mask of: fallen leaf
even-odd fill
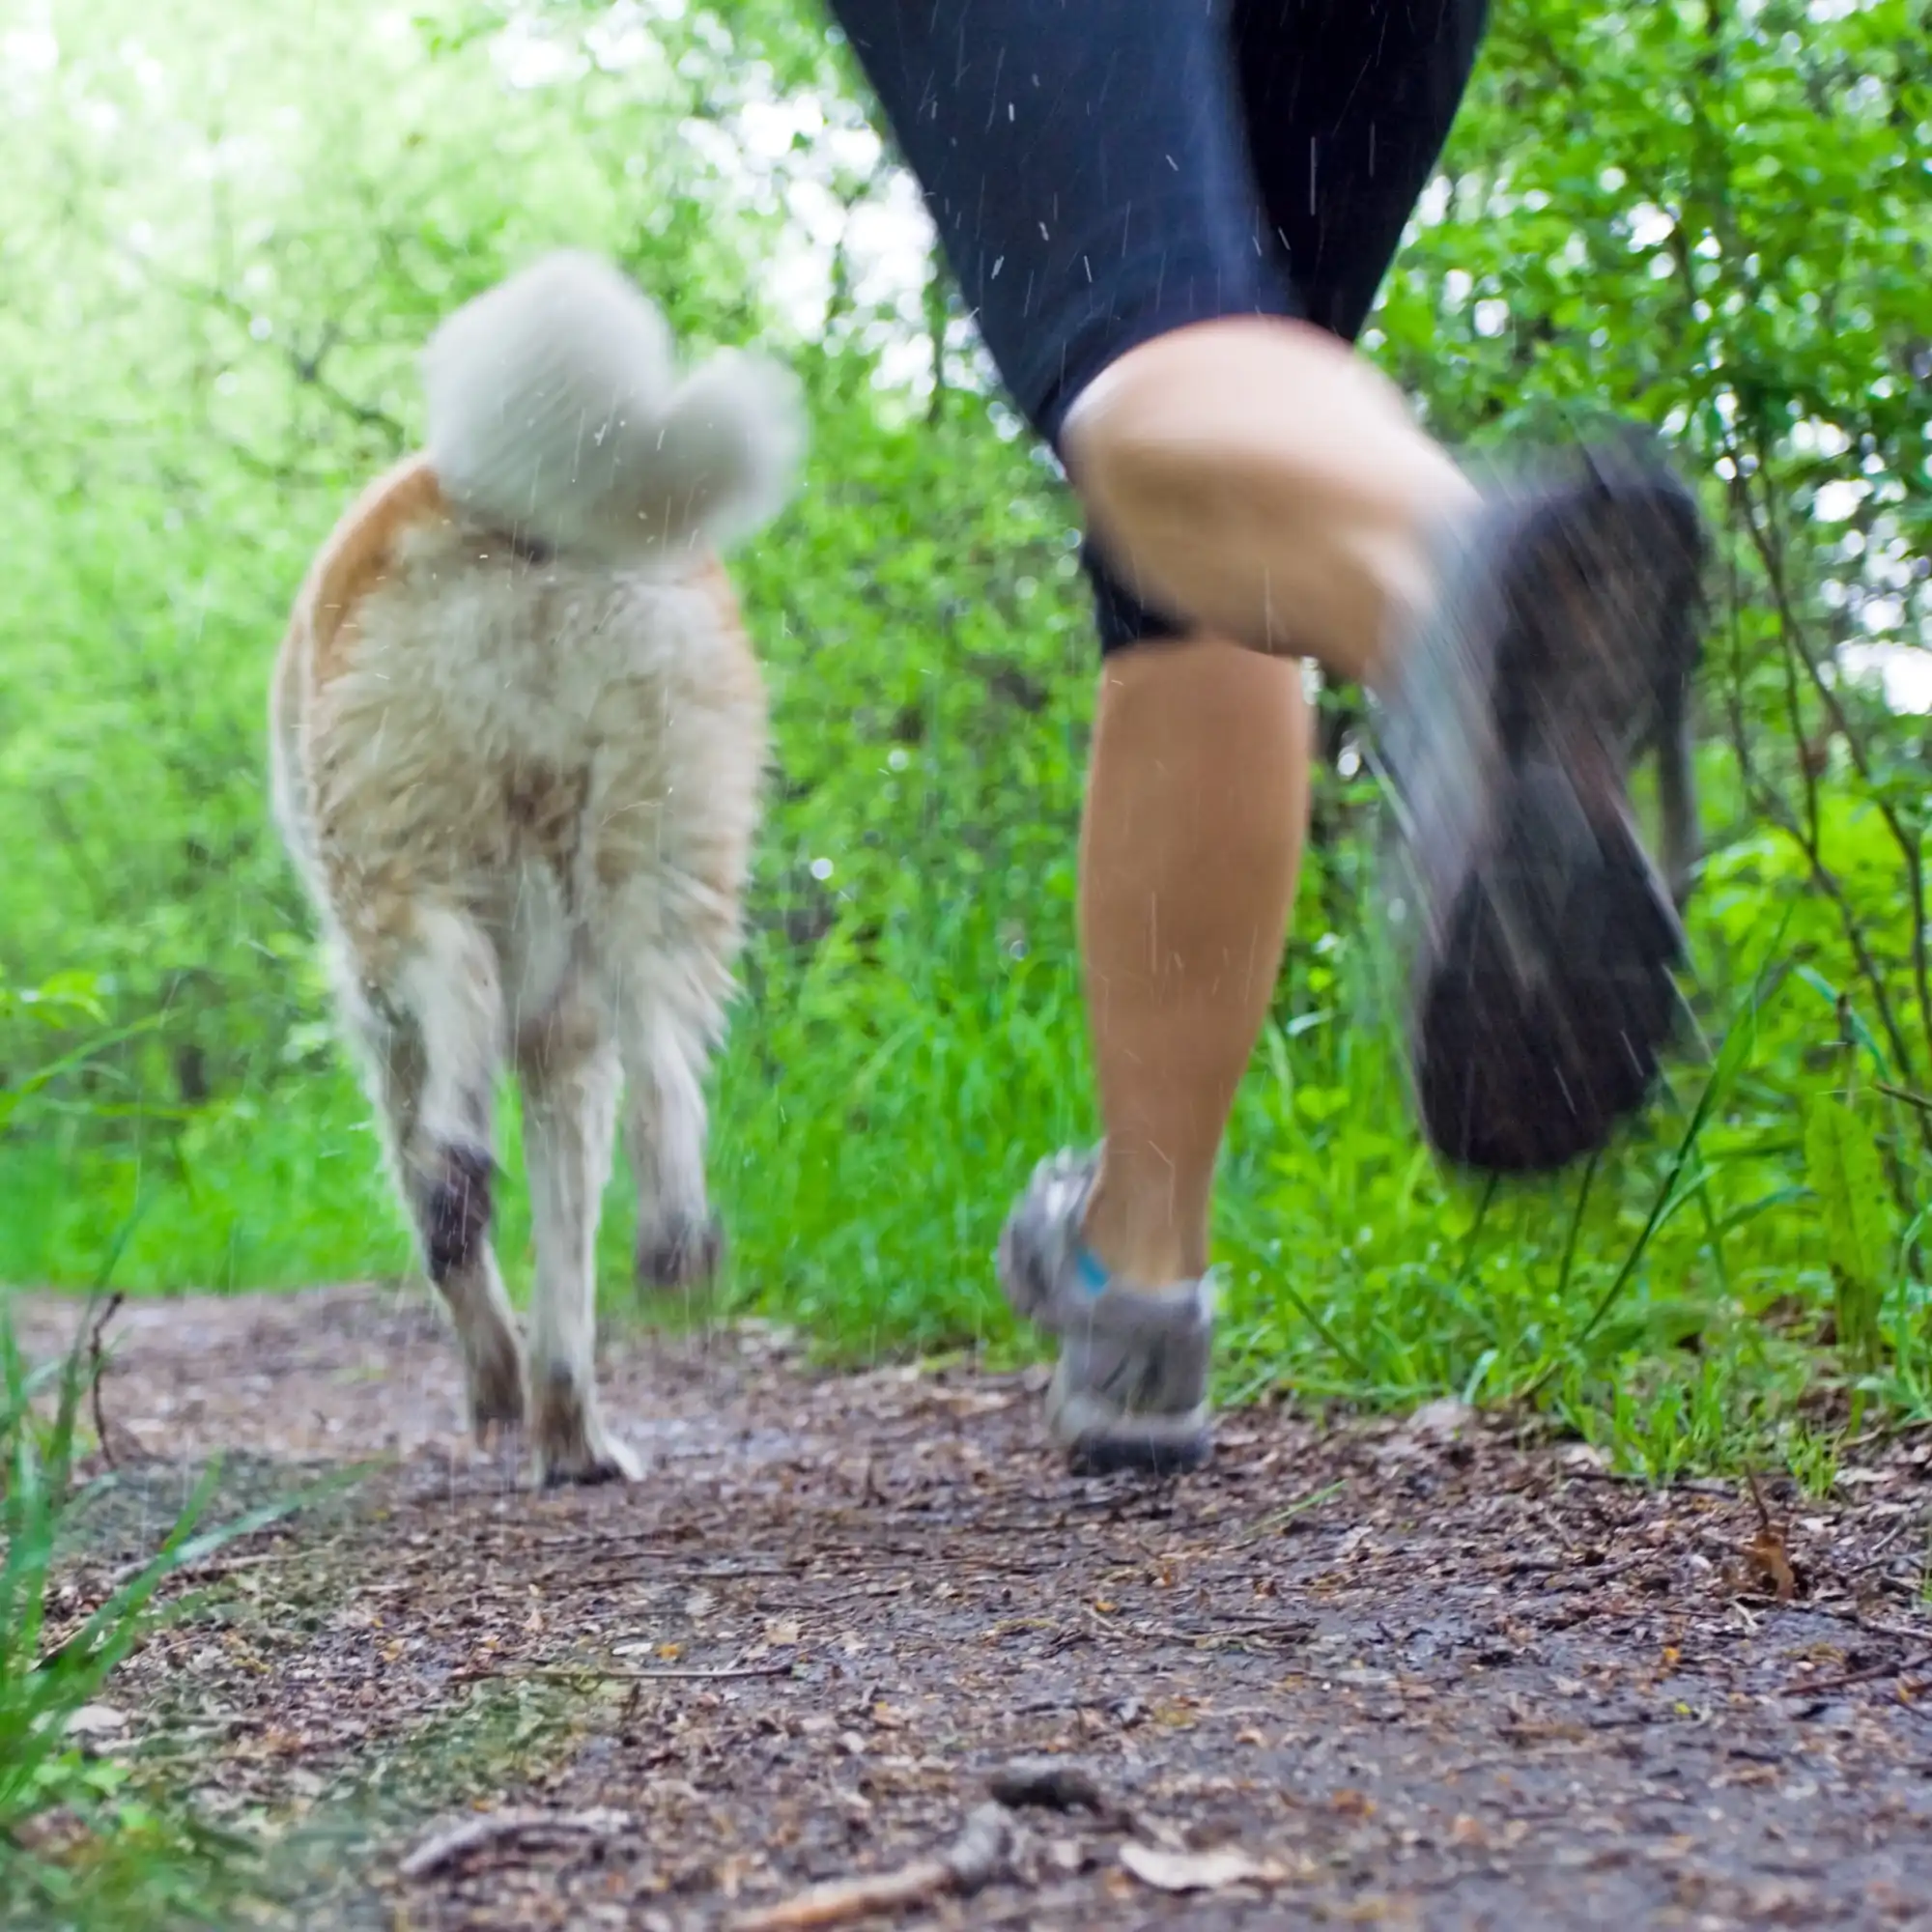
[[[1280,1866],[1260,1861],[1237,1847],[1226,1846],[1201,1853],[1164,1852],[1128,1839],[1120,1849],[1121,1863],[1137,1879],[1153,1889],[1175,1893],[1219,1889],[1245,1882],[1276,1883],[1283,1876]]]
[[[127,1728],[129,1721],[128,1714],[109,1705],[97,1703],[82,1705],[70,1716],[65,1728],[68,1735],[75,1737],[96,1737],[113,1734]]]
[[[1773,1591],[1779,1603],[1791,1603],[1796,1592],[1796,1579],[1791,1566],[1782,1532],[1774,1524],[1766,1522],[1746,1548],[1744,1553],[1753,1578]]]

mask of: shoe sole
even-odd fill
[[[1080,1478],[1128,1472],[1160,1477],[1189,1473],[1204,1467],[1212,1457],[1211,1433],[1206,1430],[1190,1440],[1160,1439],[1132,1432],[1130,1425],[1116,1432],[1098,1433],[1083,1437],[1068,1445],[1066,1459],[1069,1473]]]
[[[1074,1311],[1057,1305],[1057,1274],[1070,1264],[1069,1248],[1098,1168],[1094,1160],[1060,1155],[1040,1164],[1003,1226],[995,1256],[1002,1290],[1015,1313],[1060,1338],[1062,1350],[1047,1399],[1047,1424],[1075,1476],[1134,1472],[1151,1475],[1180,1474],[1201,1467],[1211,1456],[1212,1438],[1205,1403],[1205,1361],[1196,1404],[1173,1409],[1130,1408],[1127,1385],[1139,1380],[1131,1352],[1123,1351],[1110,1376],[1090,1380],[1091,1355],[1078,1368],[1073,1350],[1081,1325],[1096,1317],[1104,1321],[1113,1295],[1105,1294]],[[1151,1322],[1149,1341],[1170,1346],[1176,1338],[1158,1333],[1173,1319],[1156,1320],[1148,1304],[1139,1303],[1139,1320]],[[1113,1309],[1115,1321],[1134,1310]],[[1193,1347],[1203,1339],[1197,1334],[1185,1339]]]
[[[1496,794],[1446,901],[1451,909],[1422,965],[1413,1039],[1418,1105],[1431,1142],[1451,1162],[1497,1174],[1548,1172],[1605,1146],[1616,1124],[1645,1102],[1679,1008],[1673,972],[1684,956],[1683,933],[1667,890],[1637,836],[1627,792],[1630,753],[1695,666],[1694,611],[1705,543],[1693,498],[1667,471],[1595,464],[1586,479],[1549,492],[1500,536],[1501,566],[1487,590],[1500,626],[1488,687],[1501,758]]]

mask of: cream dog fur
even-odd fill
[[[319,914],[343,1028],[361,1064],[426,1267],[451,1309],[476,1428],[526,1423],[542,1481],[633,1477],[637,1459],[603,1424],[594,1379],[595,1238],[621,1091],[639,1204],[638,1273],[646,1284],[686,1285],[712,1272],[721,1237],[706,1199],[704,1069],[723,1028],[767,745],[764,688],[718,553],[782,507],[803,447],[802,411],[792,379],[769,362],[726,351],[681,377],[666,322],[631,283],[601,260],[569,252],[549,257],[452,314],[424,354],[428,447],[373,484],[345,515],[307,573],[275,668],[270,707],[271,786],[276,821]],[[527,1367],[490,1242],[493,1090],[506,1064],[520,1081],[537,1261]]]

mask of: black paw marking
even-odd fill
[[[474,1264],[488,1236],[492,1214],[492,1185],[495,1164],[487,1151],[472,1144],[450,1144],[440,1151],[439,1173],[421,1186],[420,1214],[428,1270],[433,1281],[440,1284],[452,1275]]]
[[[722,1222],[714,1214],[701,1221],[675,1219],[655,1234],[639,1239],[636,1259],[637,1279],[640,1288],[651,1290],[686,1289],[705,1284],[715,1277],[724,1257],[724,1239]]]
[[[1188,1473],[1204,1468],[1212,1458],[1212,1435],[1205,1428],[1195,1436],[1182,1440],[1137,1437],[1125,1429],[1115,1435],[1101,1434],[1079,1439],[1067,1451],[1068,1473],[1080,1478],[1130,1472],[1158,1478]]]
[[[624,1482],[626,1472],[614,1462],[601,1459],[590,1463],[564,1467],[554,1465],[547,1466],[542,1477],[542,1488],[548,1492],[571,1488],[585,1488]]]

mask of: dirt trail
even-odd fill
[[[1068,1479],[1039,1443],[1036,1378],[900,1371],[814,1378],[760,1333],[612,1344],[605,1382],[614,1418],[653,1464],[637,1487],[533,1496],[461,1437],[454,1363],[436,1318],[415,1295],[349,1289],[291,1296],[135,1304],[123,1314],[104,1406],[123,1467],[65,1611],[76,1617],[112,1566],[137,1553],[197,1458],[227,1449],[244,1488],[286,1483],[293,1462],[385,1459],[350,1499],[227,1557],[213,1578],[220,1612],[154,1640],[113,1691],[131,1720],[119,1748],[161,1754],[216,1812],[266,1814],[311,1837],[344,1817],[332,1889],[294,1920],[424,1927],[711,1926],[819,1880],[878,1870],[943,1849],[1009,1760],[1040,1752],[1075,1756],[1132,1818],[1026,1811],[1014,1874],[987,1890],[873,1923],[998,1925],[1809,1926],[1932,1924],[1932,1622],[1918,1607],[1930,1450],[1907,1440],[1874,1450],[1827,1507],[1772,1489],[1800,1588],[1788,1606],[1743,1552],[1759,1526],[1752,1504],[1715,1484],[1655,1494],[1445,1413],[1325,1434],[1287,1411],[1234,1417],[1210,1473],[1171,1485]],[[1126,1838],[1161,1852],[1238,1845],[1263,1872],[1211,1891],[1170,1897],[1122,1867]],[[481,1804],[573,1815],[564,1829],[494,1838],[408,1881],[403,1857]],[[31,1347],[65,1342],[76,1305],[37,1298],[15,1309]]]

